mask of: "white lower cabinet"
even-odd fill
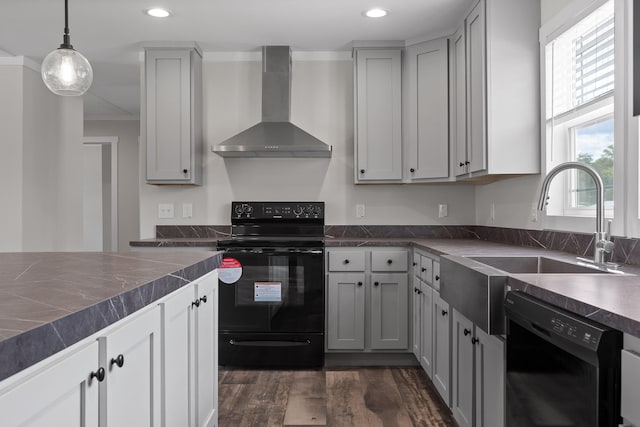
[[[33,372],[16,382],[11,379],[5,380],[0,388],[0,426],[39,427],[61,426],[68,427],[98,427],[98,410],[99,384],[95,377],[91,377],[92,372],[98,373],[99,365],[98,361],[99,345],[94,339],[92,342],[78,349],[51,358],[35,367]]]
[[[327,350],[380,351],[409,350],[409,297],[408,270],[409,250],[402,248],[337,248],[328,250],[327,277]]]
[[[454,417],[460,427],[504,427],[504,391],[505,349],[504,342],[499,336],[490,336],[453,308],[453,331],[452,362],[453,366],[452,409]]]
[[[217,425],[217,355],[216,349],[217,329],[217,273],[213,272],[174,293],[160,302],[162,313],[162,400],[163,426],[176,426],[211,427]]]
[[[49,426],[80,427],[160,427],[185,426],[214,427],[217,423],[217,272],[214,271],[162,299],[70,347],[5,380],[0,383],[0,426],[41,427]]]

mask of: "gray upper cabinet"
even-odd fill
[[[358,48],[354,50],[355,60],[355,128],[355,183],[381,181],[379,182],[402,181],[402,104],[401,49],[370,49]]]
[[[405,111],[404,115],[406,134],[403,139],[405,160],[405,176],[410,180],[447,179],[449,175],[449,135],[448,122],[449,118],[448,71],[448,39],[438,39],[407,47],[405,55]]]
[[[453,74],[452,97],[456,116],[450,123],[456,146],[455,173],[460,179],[507,176],[540,173],[539,86],[539,51],[538,36],[540,3],[534,0],[480,0],[467,16],[461,28],[452,38],[452,62],[456,68]],[[463,82],[462,69],[465,73]]]
[[[142,123],[141,127],[143,140],[146,144],[146,181],[150,184],[185,184],[200,185],[202,180],[202,54],[194,48],[146,48],[145,53],[145,65],[143,90]]]

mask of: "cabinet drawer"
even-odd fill
[[[329,271],[365,271],[365,251],[330,251],[328,254]]]
[[[622,384],[621,389],[621,414],[624,419],[635,425],[640,425],[640,407],[637,405],[640,400],[640,354],[626,350],[622,350],[621,357],[622,370],[621,373]]]
[[[403,272],[408,270],[408,253],[405,251],[376,251],[372,253],[372,271],[383,272],[391,271],[398,272]]]
[[[431,285],[433,276],[433,263],[432,259],[421,255],[420,270],[420,278],[425,282]]]

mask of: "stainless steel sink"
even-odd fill
[[[533,256],[513,257],[508,256],[504,257],[470,257],[471,259],[509,273],[516,274],[587,274],[610,273],[606,269],[585,263],[577,263],[567,262],[540,256]]]
[[[622,272],[584,263],[575,263],[539,256],[513,256],[491,257],[487,256],[469,257],[447,255],[441,257],[440,292],[442,298],[453,306],[459,312],[471,320],[484,331],[490,334],[505,334],[505,320],[503,303],[506,292],[507,279],[510,274],[577,274],[622,273]]]

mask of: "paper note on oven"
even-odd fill
[[[282,282],[278,282],[272,281],[264,282],[254,282],[254,302],[282,302]]]

